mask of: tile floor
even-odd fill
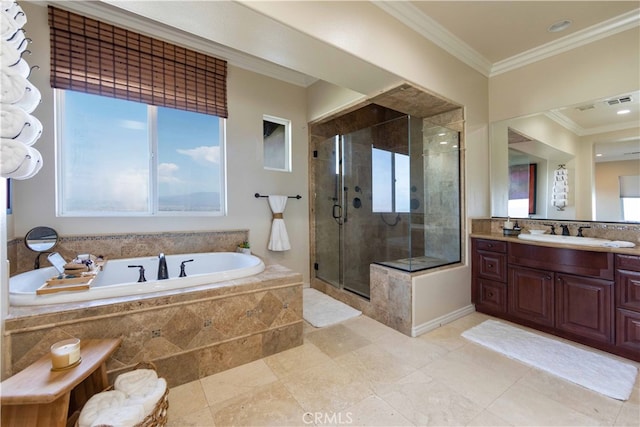
[[[173,388],[170,393],[168,426],[304,426],[308,425],[373,426],[568,426],[640,426],[640,380],[636,381],[634,392],[628,402],[617,401],[547,374],[465,340],[460,335],[463,331],[489,318],[484,314],[474,313],[416,338],[409,338],[365,316],[361,316],[327,328],[317,329],[305,324],[305,341],[302,346],[196,381]]]

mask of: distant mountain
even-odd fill
[[[159,211],[214,211],[220,209],[220,196],[218,192],[196,192],[184,195],[168,196],[159,196]]]

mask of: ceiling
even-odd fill
[[[460,59],[490,77],[598,39],[640,25],[640,1],[383,1],[376,4],[384,10],[435,43],[453,53]],[[640,117],[640,99],[639,92],[624,94],[612,94],[612,98],[591,101],[592,108],[584,109],[584,104],[550,111],[549,116],[579,135],[587,135],[625,127],[631,122],[637,124]],[[547,31],[551,25],[567,20],[572,24],[562,32]],[[615,113],[622,108],[631,110],[628,114],[621,116]],[[610,105],[609,101],[628,98],[624,103]]]

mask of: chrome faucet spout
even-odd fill
[[[157,280],[161,280],[168,279],[168,270],[164,253],[160,253],[158,257],[159,259],[159,264],[158,269]]]

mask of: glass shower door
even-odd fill
[[[334,136],[317,145],[317,153],[314,158],[315,178],[315,199],[314,203],[315,215],[315,243],[316,255],[314,267],[316,271],[316,277],[338,288],[341,288],[341,227],[343,222],[342,217],[342,178],[339,165],[340,157],[339,136]]]

